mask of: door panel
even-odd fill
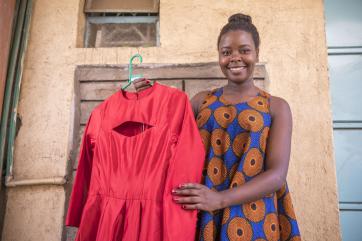
[[[342,210],[340,214],[340,219],[341,223],[343,240],[350,241],[361,241],[362,234],[362,230],[361,226],[362,222],[362,210],[358,211],[350,211],[348,210],[344,211]]]
[[[333,114],[333,120],[344,121],[355,121],[362,120],[362,111],[360,99],[362,95],[362,55],[330,55],[329,58],[329,64],[330,68],[329,71],[332,96]]]
[[[327,31],[328,46],[362,46],[362,13],[362,0],[349,0],[345,1],[337,0],[325,0],[326,23]]]
[[[339,191],[339,202],[359,202],[362,198],[362,188],[358,187],[362,184],[362,130],[347,129],[335,129],[334,132],[334,141],[336,162],[337,174],[338,187]],[[357,186],[352,184],[360,184]]]

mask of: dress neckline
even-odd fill
[[[219,90],[220,94],[219,98],[222,103],[230,105],[238,105],[247,103],[251,101],[256,98],[261,96],[261,90],[257,87],[256,86],[257,92],[257,94],[249,99],[247,100],[242,101],[234,103],[228,100],[224,97],[224,87],[221,87]]]
[[[153,85],[149,88],[146,89],[139,92],[134,92],[126,91],[122,89],[120,91],[120,96],[124,99],[128,101],[138,101],[150,96],[158,89],[159,84],[155,81]]]

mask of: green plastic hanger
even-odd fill
[[[129,65],[129,74],[128,83],[124,86],[121,88],[124,90],[131,85],[133,81],[139,78],[141,78],[144,76],[142,75],[133,75],[133,60],[136,58],[138,58],[140,63],[141,64],[143,60],[141,55],[140,54],[136,54],[134,55],[130,58]]]

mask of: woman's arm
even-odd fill
[[[174,190],[174,200],[178,203],[182,204],[185,209],[199,209],[207,211],[212,211],[230,206],[257,200],[269,194],[274,192],[282,187],[286,180],[289,162],[291,145],[292,123],[292,116],[290,108],[286,101],[277,97],[271,97],[271,107],[272,123],[269,134],[266,151],[265,171],[241,186],[219,192],[214,191],[201,184],[187,183],[180,186],[180,188]]]

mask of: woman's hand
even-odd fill
[[[133,84],[137,92],[139,92],[146,89],[151,87],[151,81],[146,79],[147,78],[139,78],[135,80],[134,79]]]
[[[173,200],[177,203],[181,205],[185,209],[192,210],[196,209],[206,211],[213,211],[224,208],[223,203],[222,193],[212,190],[205,186],[197,183],[186,183],[181,185],[177,188],[172,191],[173,196],[174,194]]]

